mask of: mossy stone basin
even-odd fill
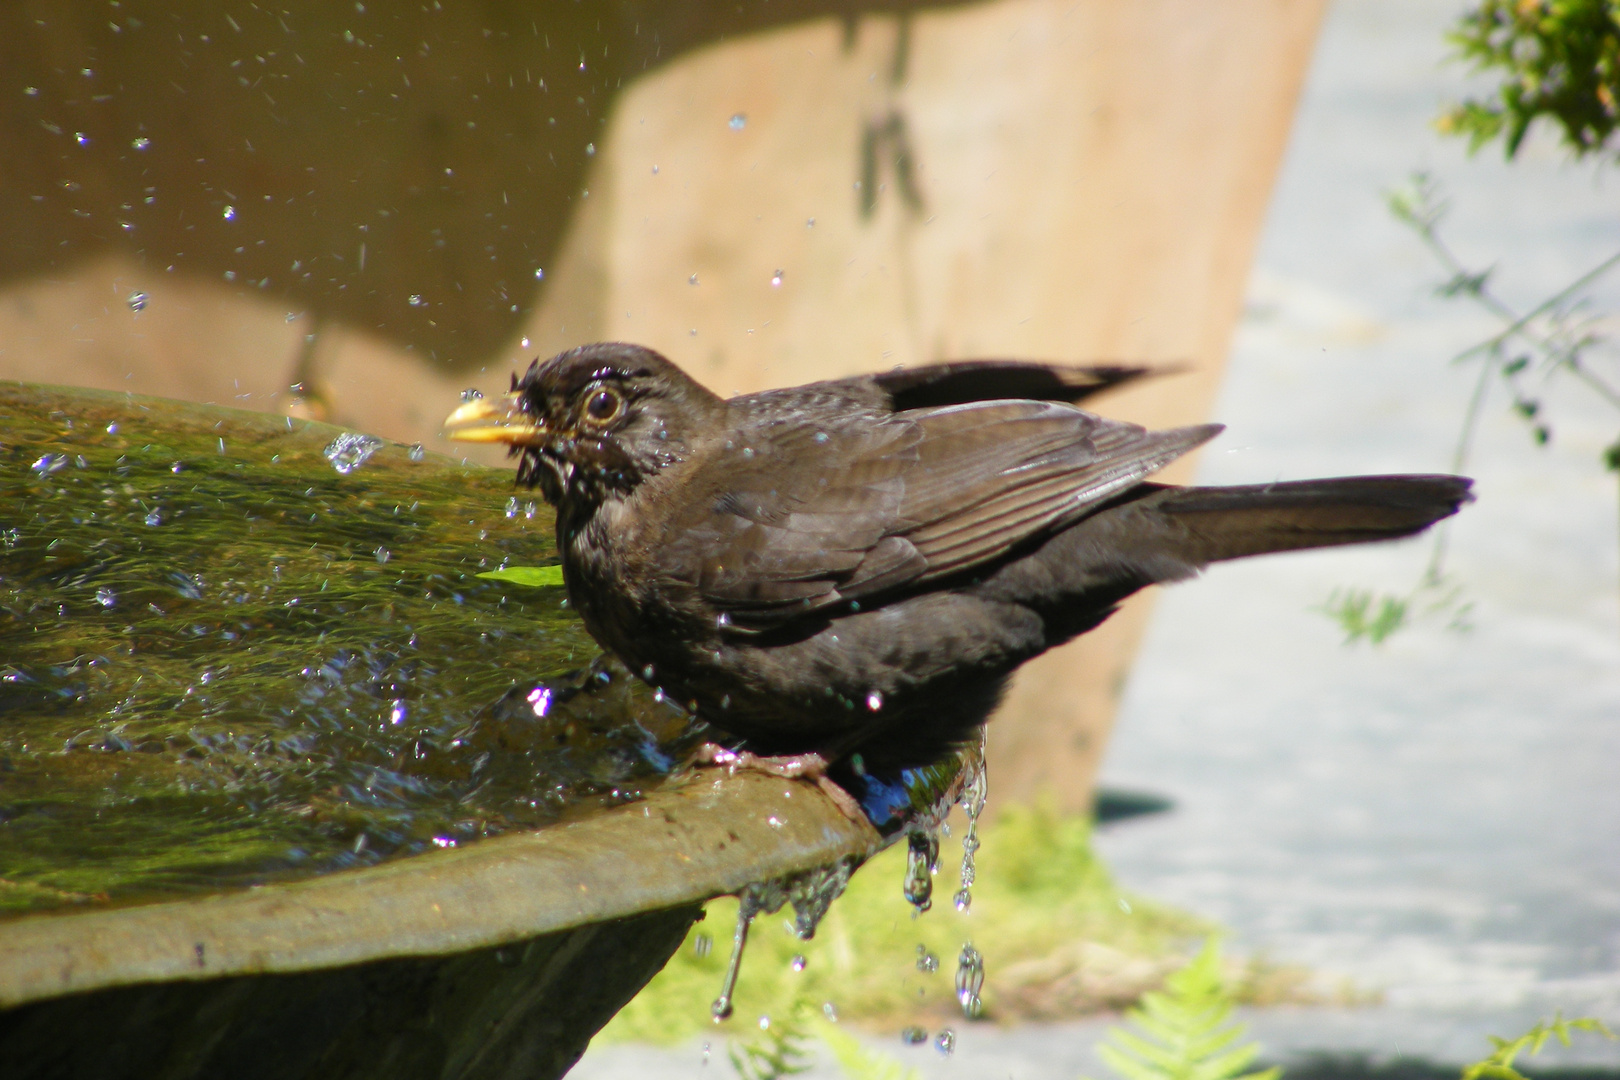
[[[514,494],[509,475],[307,422],[119,394],[0,383],[0,1010],[0,1063],[6,1076],[557,1076],[568,1069],[595,1030],[664,963],[707,898],[765,880],[870,854],[878,832],[845,819],[812,785],[744,774],[670,772],[702,726],[603,663],[556,588],[525,588],[475,576],[506,563],[540,567],[555,561],[549,512]]]

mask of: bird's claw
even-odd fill
[[[856,799],[827,775],[829,763],[821,754],[815,752],[795,755],[767,756],[727,748],[714,743],[705,743],[692,755],[692,764],[724,767],[732,774],[742,768],[788,779],[805,779],[813,781],[846,816],[858,823],[867,823],[869,819]]]

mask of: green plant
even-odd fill
[[[782,1077],[804,1072],[810,1068],[809,1033],[805,1030],[804,1017],[806,1007],[801,999],[777,1018],[761,1017],[759,1033],[747,1040],[733,1042],[728,1049],[728,1055],[738,1075],[744,1080],[778,1080]]]
[[[1440,131],[1467,137],[1473,150],[1501,136],[1507,157],[1514,157],[1533,122],[1546,117],[1560,126],[1565,143],[1577,157],[1603,149],[1620,119],[1620,3],[1615,0],[1486,0],[1465,14],[1447,36],[1458,57],[1471,63],[1475,71],[1498,73],[1503,77],[1493,96],[1469,100],[1450,108],[1437,120]]]
[[[1549,1038],[1556,1037],[1565,1047],[1570,1045],[1572,1032],[1577,1030],[1596,1033],[1612,1040],[1617,1037],[1601,1020],[1585,1017],[1566,1020],[1559,1014],[1552,1020],[1538,1023],[1527,1032],[1512,1040],[1490,1037],[1495,1049],[1490,1055],[1463,1068],[1460,1080],[1529,1080],[1515,1066],[1515,1060],[1520,1053],[1538,1054]]]
[[[1259,1053],[1259,1043],[1239,1043],[1247,1028],[1230,1020],[1235,1001],[1223,976],[1217,939],[1210,937],[1196,958],[1167,978],[1164,990],[1144,993],[1139,1004],[1126,1012],[1126,1019],[1138,1028],[1136,1033],[1118,1025],[1110,1030],[1108,1040],[1098,1045],[1098,1053],[1109,1066],[1127,1080],[1277,1080],[1280,1069],[1246,1072]]]
[[[896,1059],[866,1046],[854,1036],[827,1021],[817,1021],[814,1025],[817,1034],[832,1052],[842,1071],[849,1080],[919,1080],[920,1074],[917,1070],[907,1069]]]
[[[1478,369],[1463,415],[1451,462],[1451,472],[1465,472],[1481,418],[1493,386],[1507,390],[1511,411],[1526,424],[1532,442],[1539,447],[1549,446],[1555,434],[1539,388],[1555,376],[1569,377],[1620,415],[1620,369],[1587,291],[1620,263],[1620,252],[1610,256],[1528,309],[1511,304],[1492,287],[1494,269],[1467,266],[1443,237],[1441,227],[1450,206],[1438,183],[1426,173],[1415,173],[1406,186],[1387,195],[1388,210],[1397,221],[1414,231],[1448,276],[1435,290],[1440,297],[1474,303],[1498,320],[1498,330],[1453,356],[1453,365],[1474,364]],[[1364,590],[1336,590],[1322,609],[1342,625],[1349,642],[1365,638],[1377,644],[1411,621],[1413,614],[1450,613],[1455,628],[1466,628],[1469,605],[1461,600],[1461,589],[1446,578],[1444,567],[1450,532],[1449,521],[1435,528],[1430,560],[1417,584],[1405,594],[1378,595]],[[1620,437],[1601,450],[1602,465],[1620,479],[1620,441]]]

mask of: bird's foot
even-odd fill
[[[869,819],[856,799],[827,775],[829,763],[820,753],[774,756],[767,756],[727,748],[714,743],[705,743],[697,749],[692,759],[692,764],[724,767],[730,772],[747,769],[785,778],[813,780],[846,816],[859,823],[868,823]]]

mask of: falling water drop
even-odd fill
[[[960,888],[953,900],[958,911],[967,912],[971,905],[971,890],[976,880],[975,856],[980,844],[977,833],[977,825],[984,808],[987,796],[987,771],[985,761],[985,731],[981,727],[978,748],[967,764],[968,777],[958,801],[967,817],[962,840],[963,850],[960,877]]]
[[[908,864],[903,889],[904,897],[920,913],[931,908],[932,876],[937,870],[939,845],[937,837],[930,832],[915,831],[908,834]]]
[[[916,969],[921,972],[931,974],[937,972],[939,965],[938,957],[928,950],[926,945],[918,944],[917,951]]]
[[[935,1040],[935,1047],[942,1055],[949,1056],[954,1052],[956,1037],[954,1029],[946,1028],[939,1032]]]
[[[131,144],[132,148],[138,151],[143,151],[149,148],[151,143],[149,138],[145,137],[136,137]]]
[[[147,305],[149,297],[145,292],[136,291],[131,293],[126,300],[126,305],[130,311],[138,313],[144,309]]]
[[[903,1042],[909,1045],[917,1045],[927,1042],[929,1036],[927,1030],[919,1026],[909,1026],[901,1030],[900,1036]]]
[[[747,118],[745,114],[740,112],[732,115],[727,123],[730,129],[736,131],[740,131],[746,126]]]
[[[802,972],[805,968],[807,964],[806,956],[797,953],[792,959],[790,963],[791,969],[795,972]]]
[[[236,219],[236,210],[233,205],[227,204],[222,211],[222,216],[224,220],[230,221]]]
[[[411,462],[422,462],[425,458],[425,449],[421,443],[416,443],[411,445],[408,451],[408,457]]]
[[[984,964],[982,955],[975,949],[971,942],[965,942],[959,956],[956,980],[956,993],[964,1015],[967,1019],[975,1019],[982,1015],[983,1008],[980,996],[984,980]]]
[[[770,280],[771,286],[778,288],[783,284],[784,272],[782,269],[777,269]]]
[[[117,594],[110,588],[105,586],[98,589],[95,595],[97,603],[104,608],[111,608],[115,606],[117,602]]]

